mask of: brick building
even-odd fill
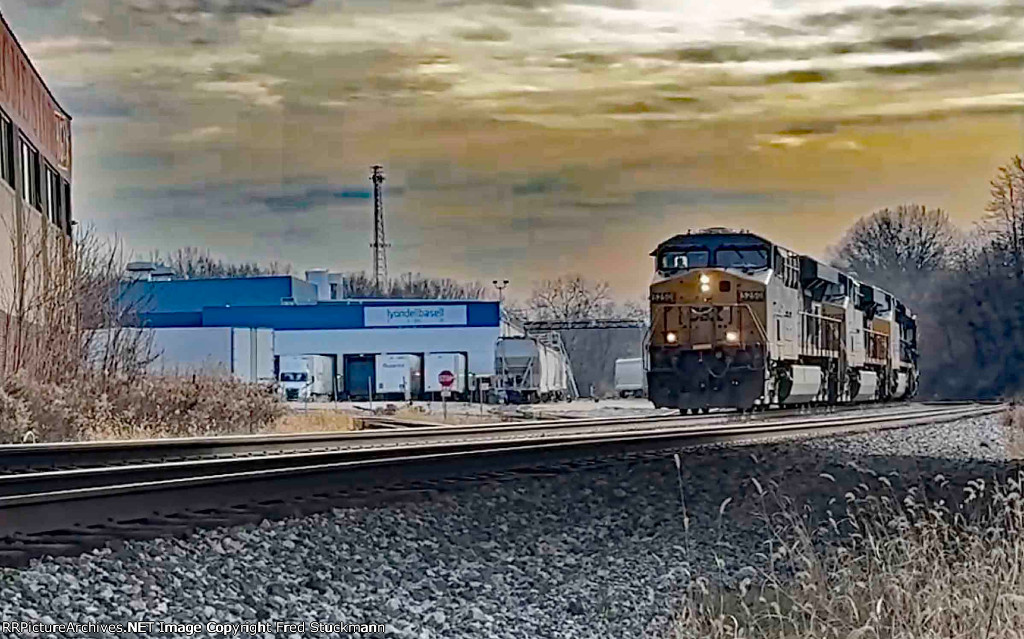
[[[18,300],[32,295],[38,284],[46,281],[47,273],[56,260],[67,259],[72,227],[71,202],[71,117],[58,103],[31,62],[6,21],[0,16],[0,312],[18,311]]]

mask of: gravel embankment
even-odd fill
[[[4,620],[115,622],[142,619],[195,623],[279,620],[387,624],[386,637],[638,637],[658,634],[667,622],[679,592],[693,575],[730,580],[762,549],[756,514],[762,501],[750,477],[766,488],[775,480],[796,503],[820,506],[866,478],[854,465],[884,473],[895,471],[908,483],[940,473],[953,480],[992,475],[998,468],[1003,443],[997,416],[929,427],[839,438],[684,451],[679,474],[671,456],[618,460],[593,470],[553,476],[520,477],[510,481],[462,487],[385,507],[340,509],[320,516],[200,533],[188,538],[139,542],[77,558],[42,561],[25,570],[0,570],[0,616]],[[680,485],[689,518],[689,531],[684,524]]]

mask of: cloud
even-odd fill
[[[404,214],[408,241],[430,247],[437,229],[512,229],[512,220],[550,218],[550,222],[515,222],[525,234],[549,223],[567,235],[572,224],[629,227],[633,218],[669,226],[705,213],[779,211],[806,198],[791,193],[806,183],[848,185],[846,164],[859,162],[873,171],[907,147],[885,149],[874,130],[903,132],[937,118],[969,118],[981,113],[1019,112],[1024,13],[997,1],[893,5],[901,0],[716,0],[679,10],[675,0],[588,1],[472,0],[337,0],[254,2],[231,0],[82,0],[42,9],[27,0],[12,0],[32,36],[23,38],[44,75],[76,118],[76,152],[103,155],[77,165],[138,208],[137,224],[166,229],[183,220],[201,231],[230,225],[240,232],[281,233],[315,243],[305,224],[308,217],[361,230],[367,222],[368,165],[383,162],[389,172],[389,209]],[[524,244],[547,240],[510,232],[504,242]],[[78,211],[107,215],[102,206],[85,197]],[[135,170],[144,157],[159,158],[157,170]],[[1000,129],[987,138],[989,146],[1006,137]]]
[[[296,9],[311,5],[316,0],[108,0],[104,3],[111,10],[127,10],[143,14],[166,15],[171,16],[193,14],[245,15],[269,16],[285,14]],[[51,5],[62,4],[57,0],[51,0]]]
[[[227,133],[225,129],[219,126],[209,126],[196,129],[183,133],[176,134],[170,138],[173,142],[184,143],[207,142],[224,138]]]

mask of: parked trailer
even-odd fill
[[[528,403],[563,399],[570,394],[567,375],[568,363],[562,353],[530,337],[500,338],[496,348],[496,386],[494,390],[498,400],[508,403]]]
[[[409,354],[385,354],[376,356],[375,382],[376,381],[375,395],[404,399],[416,399],[420,397],[423,391],[422,361],[420,356]]]
[[[461,353],[429,353],[425,356],[424,365],[424,391],[429,394],[440,394],[444,388],[439,381],[439,375],[445,371],[451,372],[454,376],[455,381],[449,388],[454,397],[464,397],[469,387],[467,380],[467,368],[466,355]]]
[[[644,397],[646,393],[646,375],[644,367],[643,358],[624,358],[615,360],[615,369],[614,373],[615,389],[620,397]]]
[[[289,400],[332,399],[336,397],[335,361],[333,357],[322,355],[307,355],[289,356],[279,357],[279,384],[285,398]]]
[[[90,341],[95,356],[99,358],[105,350],[113,347],[113,340],[138,339],[149,345],[152,358],[147,367],[149,372],[161,375],[231,375],[244,382],[272,384],[275,380],[274,367],[274,333],[272,329],[261,328],[201,327],[162,327],[135,329],[106,329],[94,331]]]

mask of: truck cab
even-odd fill
[[[280,356],[278,379],[279,387],[285,399],[291,401],[306,401],[319,398],[332,399],[335,395],[335,386],[334,363],[330,357],[319,355],[301,355],[297,356]]]

